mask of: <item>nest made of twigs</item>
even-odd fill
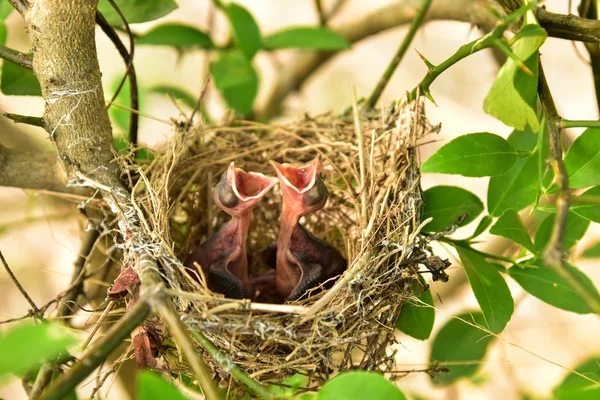
[[[419,163],[416,147],[423,136],[439,129],[428,122],[419,103],[402,100],[388,110],[360,117],[356,114],[340,119],[327,115],[311,118],[307,116],[291,125],[271,126],[254,123],[215,127],[199,126],[179,128],[174,137],[149,167],[138,171],[140,176],[133,193],[133,202],[149,243],[136,243],[137,248],[152,252],[159,261],[171,295],[186,325],[202,332],[225,354],[252,377],[262,382],[273,382],[295,373],[308,374],[314,382],[325,380],[334,372],[355,368],[384,371],[394,366],[394,355],[386,349],[394,340],[395,323],[418,278],[418,268],[431,254],[426,241],[419,234],[421,199]],[[271,304],[229,299],[209,291],[203,283],[190,278],[179,260],[185,260],[194,247],[207,238],[229,217],[215,207],[211,192],[231,160],[238,168],[274,175],[269,159],[303,166],[318,154],[323,160],[322,174],[330,195],[326,207],[302,221],[308,230],[341,251],[348,260],[348,269],[330,290],[315,290],[295,303]],[[281,194],[277,186],[254,209],[248,244],[252,277],[266,270],[261,253],[278,235]],[[165,346],[162,350],[167,368],[173,371],[186,371],[185,363]],[[207,355],[207,362],[224,378],[229,377],[226,370]],[[164,326],[154,332],[167,344],[169,334]]]

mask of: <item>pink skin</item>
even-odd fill
[[[319,239],[313,236],[301,226],[299,222],[301,217],[317,211],[323,207],[327,200],[328,194],[320,176],[321,161],[318,156],[313,162],[301,167],[294,167],[287,164],[272,162],[280,182],[283,198],[280,235],[277,244],[277,257],[276,262],[275,285],[279,294],[289,300],[294,300],[300,297],[309,289],[316,286],[326,280],[342,273],[346,267],[346,261],[338,251]]]
[[[192,267],[196,261],[201,267],[210,289],[224,294],[228,297],[237,298],[249,297],[247,287],[249,283],[247,252],[247,236],[253,208],[260,199],[277,183],[277,179],[268,177],[258,173],[248,173],[236,168],[232,162],[228,169],[214,189],[213,198],[218,207],[231,216],[231,220],[226,223],[210,238],[198,246],[186,261],[185,266]]]

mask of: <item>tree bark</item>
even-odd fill
[[[33,68],[40,83],[43,97],[46,103],[43,117],[50,137],[54,144],[70,181],[79,179],[82,174],[108,187],[119,187],[118,166],[113,162],[112,131],[106,109],[95,43],[95,17],[98,0],[36,0],[24,14],[34,52],[33,61]]]
[[[9,186],[27,189],[47,190],[63,192],[66,192],[65,182],[66,178],[62,167],[59,162],[55,153],[31,152],[13,150],[0,146],[0,186]]]

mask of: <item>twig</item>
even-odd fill
[[[240,368],[226,355],[219,351],[217,347],[204,336],[201,332],[191,330],[189,331],[194,338],[228,373],[238,381],[245,385],[257,395],[264,399],[273,399],[274,395],[265,387],[249,376]]]
[[[27,69],[32,70],[33,66],[32,65],[32,58],[25,54],[7,47],[0,45],[0,58],[9,61],[22,67]]]
[[[422,3],[410,25],[409,29],[396,53],[365,104],[365,109],[372,109],[379,99],[383,91],[389,82],[392,76],[399,65],[406,52],[413,40],[417,31],[422,24],[425,16],[431,4],[431,0],[422,0]]]
[[[129,76],[130,92],[130,97],[131,109],[135,111],[130,114],[129,138],[130,142],[135,146],[138,141],[139,115],[139,102],[137,77],[133,63],[134,39],[127,22],[117,6],[116,9],[123,20],[130,38],[130,44],[131,54],[130,54],[114,29],[98,11],[96,14],[96,22],[111,41],[112,41],[120,55],[125,62],[127,69],[126,76]],[[125,79],[124,77],[110,102],[106,105],[108,109],[113,103],[121,89]]]
[[[50,382],[54,371],[55,365],[53,362],[45,362],[40,368],[33,385],[30,393],[29,394],[29,400],[37,400],[41,395]]]
[[[535,8],[536,17],[541,26],[547,31],[549,36],[564,39],[592,43],[600,43],[600,21],[592,19],[583,18],[570,14],[559,14],[548,11],[542,7]]]
[[[459,247],[467,249],[475,253],[484,257],[506,262],[513,264],[516,262],[516,259],[493,254],[489,253],[476,249],[472,247],[467,243],[463,241],[459,240],[454,240],[446,237],[441,238],[435,239],[440,242],[448,243],[454,247]]]
[[[44,122],[42,118],[40,117],[28,116],[11,113],[6,112],[2,112],[3,116],[11,120],[15,123],[21,123],[34,126],[45,128]]]
[[[159,297],[153,302],[163,321],[168,327],[179,345],[183,354],[189,363],[191,368],[198,380],[204,395],[207,400],[219,400],[220,396],[218,392],[208,368],[201,357],[197,352],[188,332],[186,328],[180,320],[179,316],[171,305],[167,296],[164,294],[156,297]]]
[[[355,132],[357,136],[357,141],[359,153],[360,175],[361,209],[361,228],[364,234],[367,223],[367,210],[368,206],[367,201],[368,194],[366,184],[366,167],[364,135],[363,134],[360,121],[357,103],[355,88],[352,86],[352,105],[355,129]]]
[[[72,315],[73,311],[67,304],[71,302],[77,302],[77,299],[82,292],[84,285],[84,280],[80,279],[83,275],[83,269],[86,263],[88,257],[95,245],[100,234],[98,230],[92,229],[85,232],[82,238],[77,258],[74,263],[74,266],[71,278],[71,288],[66,292],[58,309],[57,315],[60,317],[66,317]]]
[[[322,26],[326,26],[327,21],[327,17],[325,16],[321,1],[322,0],[314,0],[315,9],[316,9],[319,20],[319,25]]]
[[[5,259],[1,251],[0,252],[0,258],[3,265],[10,277],[13,282],[18,289],[30,305],[36,317],[40,317],[40,311],[34,302],[29,295],[22,286],[16,277],[13,273]]]
[[[560,124],[561,128],[600,128],[600,121],[584,120],[574,120],[560,119]]]
[[[565,263],[565,250],[564,239],[569,209],[571,202],[569,184],[569,179],[562,156],[563,152],[561,138],[560,118],[553,99],[540,61],[538,91],[543,110],[546,117],[549,142],[549,157],[551,165],[554,171],[557,184],[556,215],[552,232],[550,239],[542,255],[544,264],[556,272],[574,292],[578,293],[593,313],[600,313],[600,298],[593,288],[588,287]]]
[[[73,367],[51,385],[42,396],[40,400],[61,400],[85,378],[95,370],[123,341],[129,337],[130,333],[146,319],[150,312],[151,308],[147,298],[143,296],[123,317],[108,330],[104,336],[97,340]]]
[[[29,7],[29,3],[25,0],[8,0],[15,9],[22,15],[24,15],[27,11]]]

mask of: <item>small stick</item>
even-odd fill
[[[20,283],[16,277],[13,273],[5,259],[1,251],[0,252],[0,258],[4,267],[9,275],[11,279],[21,293],[30,305],[32,308],[34,315],[39,318],[40,316],[40,311],[39,309],[25,290]]]
[[[360,123],[356,97],[356,91],[354,86],[352,89],[352,105],[355,128],[357,136],[359,153],[360,169],[360,186],[362,200],[361,223],[362,230],[364,230],[367,222],[367,201],[366,178],[366,165],[364,143],[364,138]]]

